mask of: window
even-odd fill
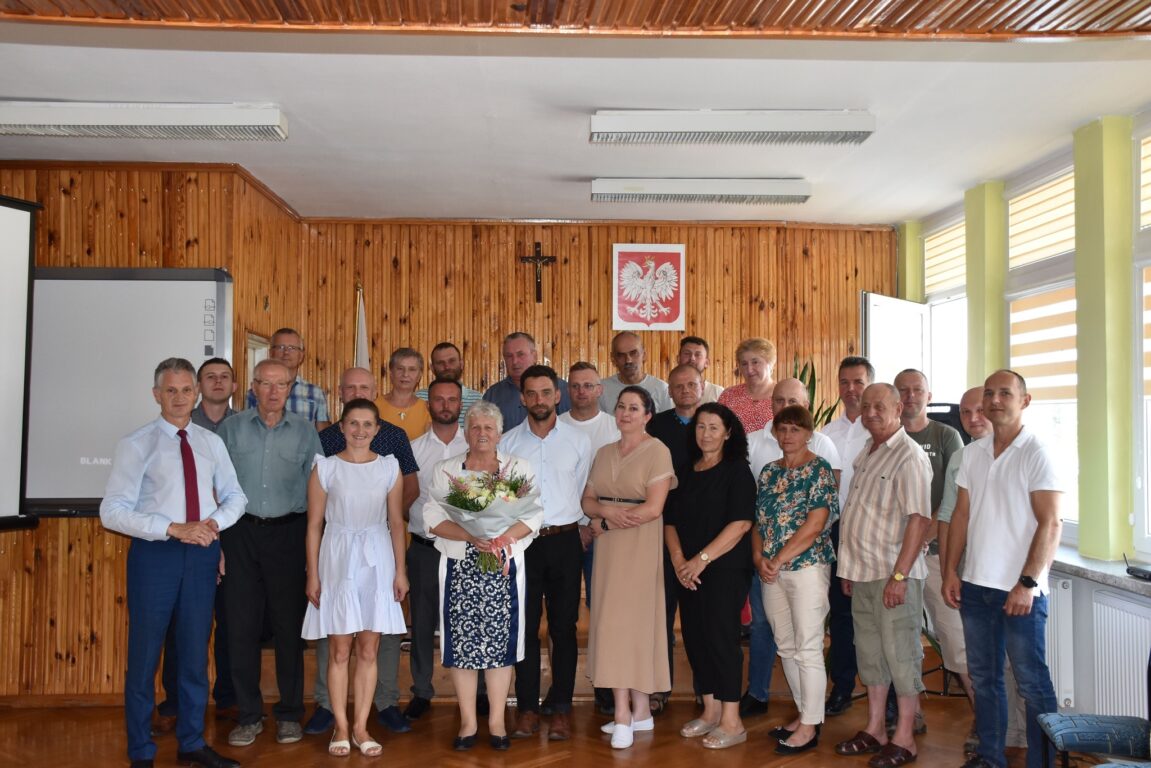
[[[1055,175],[1048,174],[1016,192],[1008,199],[1008,240],[1009,358],[1011,367],[1025,377],[1032,400],[1024,419],[1026,424],[1040,436],[1052,452],[1063,477],[1067,478],[1062,507],[1066,540],[1077,540],[1078,488],[1076,305],[1074,278],[1075,219],[1074,172],[1065,168]]]
[[[934,402],[958,403],[967,386],[967,300],[964,292],[966,277],[966,240],[965,221],[961,220],[924,237],[924,255],[925,292],[929,309],[930,342],[927,369]]]
[[[1147,136],[1140,142],[1139,191],[1139,216],[1138,229],[1144,229],[1151,227],[1151,136]]]
[[[1151,490],[1148,485],[1151,474],[1151,267],[1138,267],[1140,308],[1137,314],[1142,330],[1141,334],[1137,334],[1139,346],[1139,368],[1142,385],[1136,412],[1142,426],[1141,438],[1136,453],[1139,458],[1139,464],[1136,469],[1138,479],[1134,533],[1135,548],[1146,556],[1151,555]]]

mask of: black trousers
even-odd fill
[[[408,597],[411,625],[410,668],[413,681],[411,692],[418,697],[430,699],[434,697],[433,677],[435,657],[435,633],[438,627],[439,593],[438,571],[441,553],[425,539],[420,540],[413,535],[406,557],[410,588]]]
[[[519,711],[539,712],[541,648],[539,632],[543,609],[546,603],[551,651],[552,681],[549,700],[556,712],[569,712],[571,708],[578,657],[576,630],[579,610],[583,553],[578,529],[536,538],[525,552],[526,575],[525,604],[525,660],[516,664],[515,689]]]
[[[681,627],[686,652],[698,691],[702,694],[712,694],[720,702],[736,702],[740,700],[743,688],[743,666],[740,640],[741,614],[746,595],[746,586],[750,578],[750,570],[741,568],[706,568],[695,592],[680,585],[677,589],[680,603]]]
[[[855,688],[857,665],[854,643],[854,626],[852,617],[851,598],[843,593],[842,581],[836,574],[837,564],[833,564],[829,588],[829,611],[828,628],[830,639],[827,662],[831,686],[831,695],[850,696]],[[830,535],[833,547],[838,553],[839,547],[840,524],[838,520],[830,528]]]
[[[274,635],[275,666],[280,699],[272,709],[277,721],[299,721],[303,716],[303,653],[305,645],[300,635],[306,607],[306,575],[305,550],[306,514],[296,514],[290,521],[276,525],[260,525],[246,515],[220,536],[226,560],[228,588],[226,610],[233,681],[240,724],[253,724],[260,720],[263,710],[260,682],[261,664],[261,639],[266,613]]]

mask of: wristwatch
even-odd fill
[[[1019,581],[1020,584],[1029,589],[1034,589],[1038,587],[1038,582],[1032,577],[1025,574],[1020,576]]]
[[[896,571],[892,574],[892,578],[895,582],[900,583],[906,580],[906,575],[898,571]]]
[[[711,560],[707,552],[700,552],[699,555],[701,562],[707,563]]]

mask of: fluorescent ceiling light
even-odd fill
[[[277,105],[266,103],[230,103],[226,104],[184,103],[69,102],[61,101],[0,101],[0,135],[13,135],[59,137],[284,141],[287,137],[284,116]]]
[[[590,142],[595,143],[653,144],[860,144],[875,130],[875,117],[868,112],[861,110],[695,110],[599,110],[591,118]]]
[[[612,179],[592,179],[592,202],[717,203],[771,205],[806,203],[811,193],[811,184],[803,179],[657,179],[616,178]]]

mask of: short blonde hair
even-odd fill
[[[770,340],[760,337],[754,337],[743,340],[737,347],[736,352],[737,361],[741,355],[746,352],[751,352],[757,354],[771,365],[775,366],[777,354],[775,346]]]

